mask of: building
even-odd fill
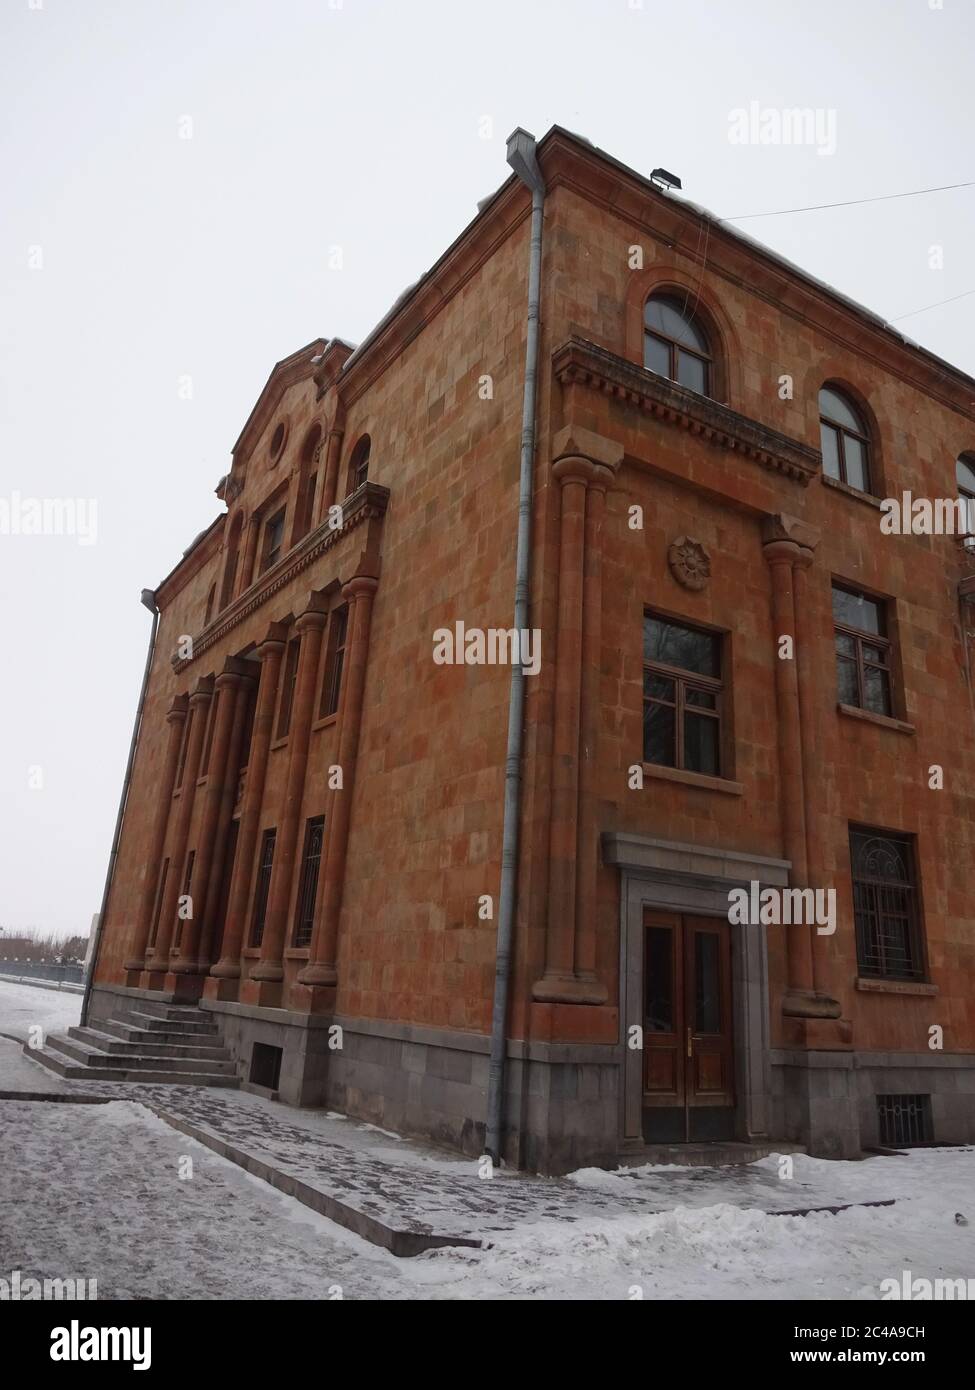
[[[832,289],[557,126],[536,147],[545,187],[529,620],[542,645],[537,673],[526,678],[517,894],[505,1081],[505,1155],[542,1172],[613,1161],[652,1142],[793,1140],[824,1156],[853,1156],[878,1143],[975,1141],[975,740],[972,633],[973,553],[959,535],[891,533],[882,499],[975,496],[975,382]],[[240,1077],[296,1105],[324,1105],[477,1153],[483,1142],[496,951],[510,673],[505,661],[444,662],[444,629],[475,656],[469,635],[510,628],[515,574],[531,194],[514,174],[357,350],[337,338],[317,341],[276,365],[234,448],[220,515],[156,589],[160,629],[92,993],[91,1026],[134,1001],[194,1000],[215,1019]]]

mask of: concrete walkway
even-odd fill
[[[8,1054],[0,1079],[0,1100],[36,1096],[38,1101],[138,1101],[172,1126],[330,1219],[398,1255],[411,1255],[443,1245],[486,1246],[495,1238],[537,1223],[651,1215],[683,1206],[700,1207],[721,1203],[780,1215],[839,1209],[851,1204],[849,1180],[831,1180],[826,1164],[807,1177],[790,1176],[790,1161],[771,1158],[753,1164],[725,1167],[645,1167],[607,1173],[589,1169],[562,1179],[544,1179],[505,1170],[483,1177],[479,1164],[335,1115],[291,1109],[252,1094],[192,1086],[63,1081],[52,1087],[50,1073],[22,1053],[15,1064]],[[865,1162],[863,1192],[854,1194],[857,1204],[875,1205],[892,1200],[869,1180]]]

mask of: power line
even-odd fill
[[[910,197],[975,186],[975,180],[956,184],[892,194],[820,205],[816,205],[736,216],[723,219],[728,222],[733,222],[819,210],[831,209]]]
[[[931,309],[945,305],[975,294],[975,289],[973,289],[947,299],[935,303],[889,320],[891,323],[926,312]]]

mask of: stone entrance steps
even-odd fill
[[[234,1087],[240,1085],[234,1062],[221,1040],[212,1018],[199,1008],[140,999],[140,1008],[120,1011],[117,1016],[83,1027],[69,1027],[65,1034],[49,1034],[42,1049],[25,1047],[25,1052],[61,1077],[74,1080],[124,1081]]]

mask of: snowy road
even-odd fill
[[[823,1186],[849,1203],[894,1197],[894,1205],[799,1217],[777,1216],[740,1206],[741,1171],[657,1169],[626,1174],[580,1173],[575,1183],[604,1197],[644,1182],[672,1195],[671,1208],[657,1215],[629,1212],[613,1215],[550,1211],[543,1220],[497,1236],[491,1250],[448,1249],[400,1260],[336,1226],[174,1130],[133,1100],[91,1105],[5,1100],[0,1102],[0,1277],[19,1268],[24,1276],[97,1278],[101,1298],[347,1298],[352,1299],[625,1298],[850,1299],[879,1297],[881,1280],[902,1276],[975,1279],[975,1150],[918,1150],[905,1157],[831,1164],[797,1155],[792,1179],[771,1158],[756,1166],[755,1185]],[[0,982],[0,1033],[24,1036],[29,1024],[64,1028],[79,1000]],[[0,1037],[0,1060],[7,1055],[7,1075],[33,1079],[41,1070]],[[423,1164],[417,1163],[418,1200],[422,1202]]]

